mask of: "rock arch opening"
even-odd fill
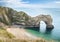
[[[44,28],[49,29],[53,29],[54,27],[52,23],[53,20],[52,19],[50,15],[42,15],[35,17],[37,18],[36,27],[39,27],[39,31],[40,29],[40,22],[43,21],[46,25],[46,27]]]
[[[39,27],[40,32],[43,32],[43,34],[46,30],[46,25],[44,21],[40,21],[40,29]]]

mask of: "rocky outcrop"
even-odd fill
[[[28,22],[29,24],[27,24],[27,27],[29,25],[30,27],[40,27],[40,23],[41,21],[44,21],[46,25],[46,28],[54,28],[54,26],[52,24],[53,19],[51,17],[50,15],[39,15],[39,16],[33,17],[30,19],[30,23],[29,23],[29,21]],[[29,24],[30,24],[30,25]]]
[[[54,26],[52,24],[53,20],[51,16],[49,15],[38,15],[40,16],[36,16],[35,19],[36,23],[35,21],[36,25],[37,25],[41,23],[39,22],[44,21],[46,25],[46,28],[54,28]],[[41,25],[39,25],[39,26],[40,26]]]
[[[1,22],[7,25],[13,25],[14,24],[19,25],[23,25],[27,27],[40,27],[40,21],[44,21],[46,25],[46,28],[53,28],[52,22],[53,20],[50,15],[39,15],[35,17],[32,17],[28,15],[24,12],[23,11],[17,12],[17,11],[7,7],[0,7],[0,22]]]

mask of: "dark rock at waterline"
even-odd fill
[[[47,24],[46,29],[53,29],[55,27],[52,25],[48,25]]]
[[[25,29],[29,29],[32,30],[40,32],[39,31],[39,27],[25,27]]]

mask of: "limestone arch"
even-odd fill
[[[46,26],[46,28],[54,28],[54,27],[52,23],[53,20],[52,19],[50,15],[41,15],[35,18],[38,18],[36,22],[36,25],[40,27],[40,22],[43,21],[45,22]]]

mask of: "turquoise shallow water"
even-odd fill
[[[55,26],[54,24],[54,28],[50,30],[51,29],[47,29],[46,31],[45,25],[44,27],[45,24],[43,22],[41,28],[40,26],[40,31],[37,31],[33,29],[26,29],[30,34],[31,32],[31,34],[44,39],[49,40],[55,40],[55,42],[60,42],[60,28],[58,28],[56,27],[60,27],[58,24],[57,26],[58,22]],[[43,24],[44,24],[44,25],[43,25]]]
[[[44,33],[33,30],[27,29],[27,31],[33,35],[34,35],[41,38],[48,40],[54,40],[58,42],[60,42],[60,37],[58,37],[58,36],[55,32],[55,35],[52,34],[48,32],[49,33]]]

